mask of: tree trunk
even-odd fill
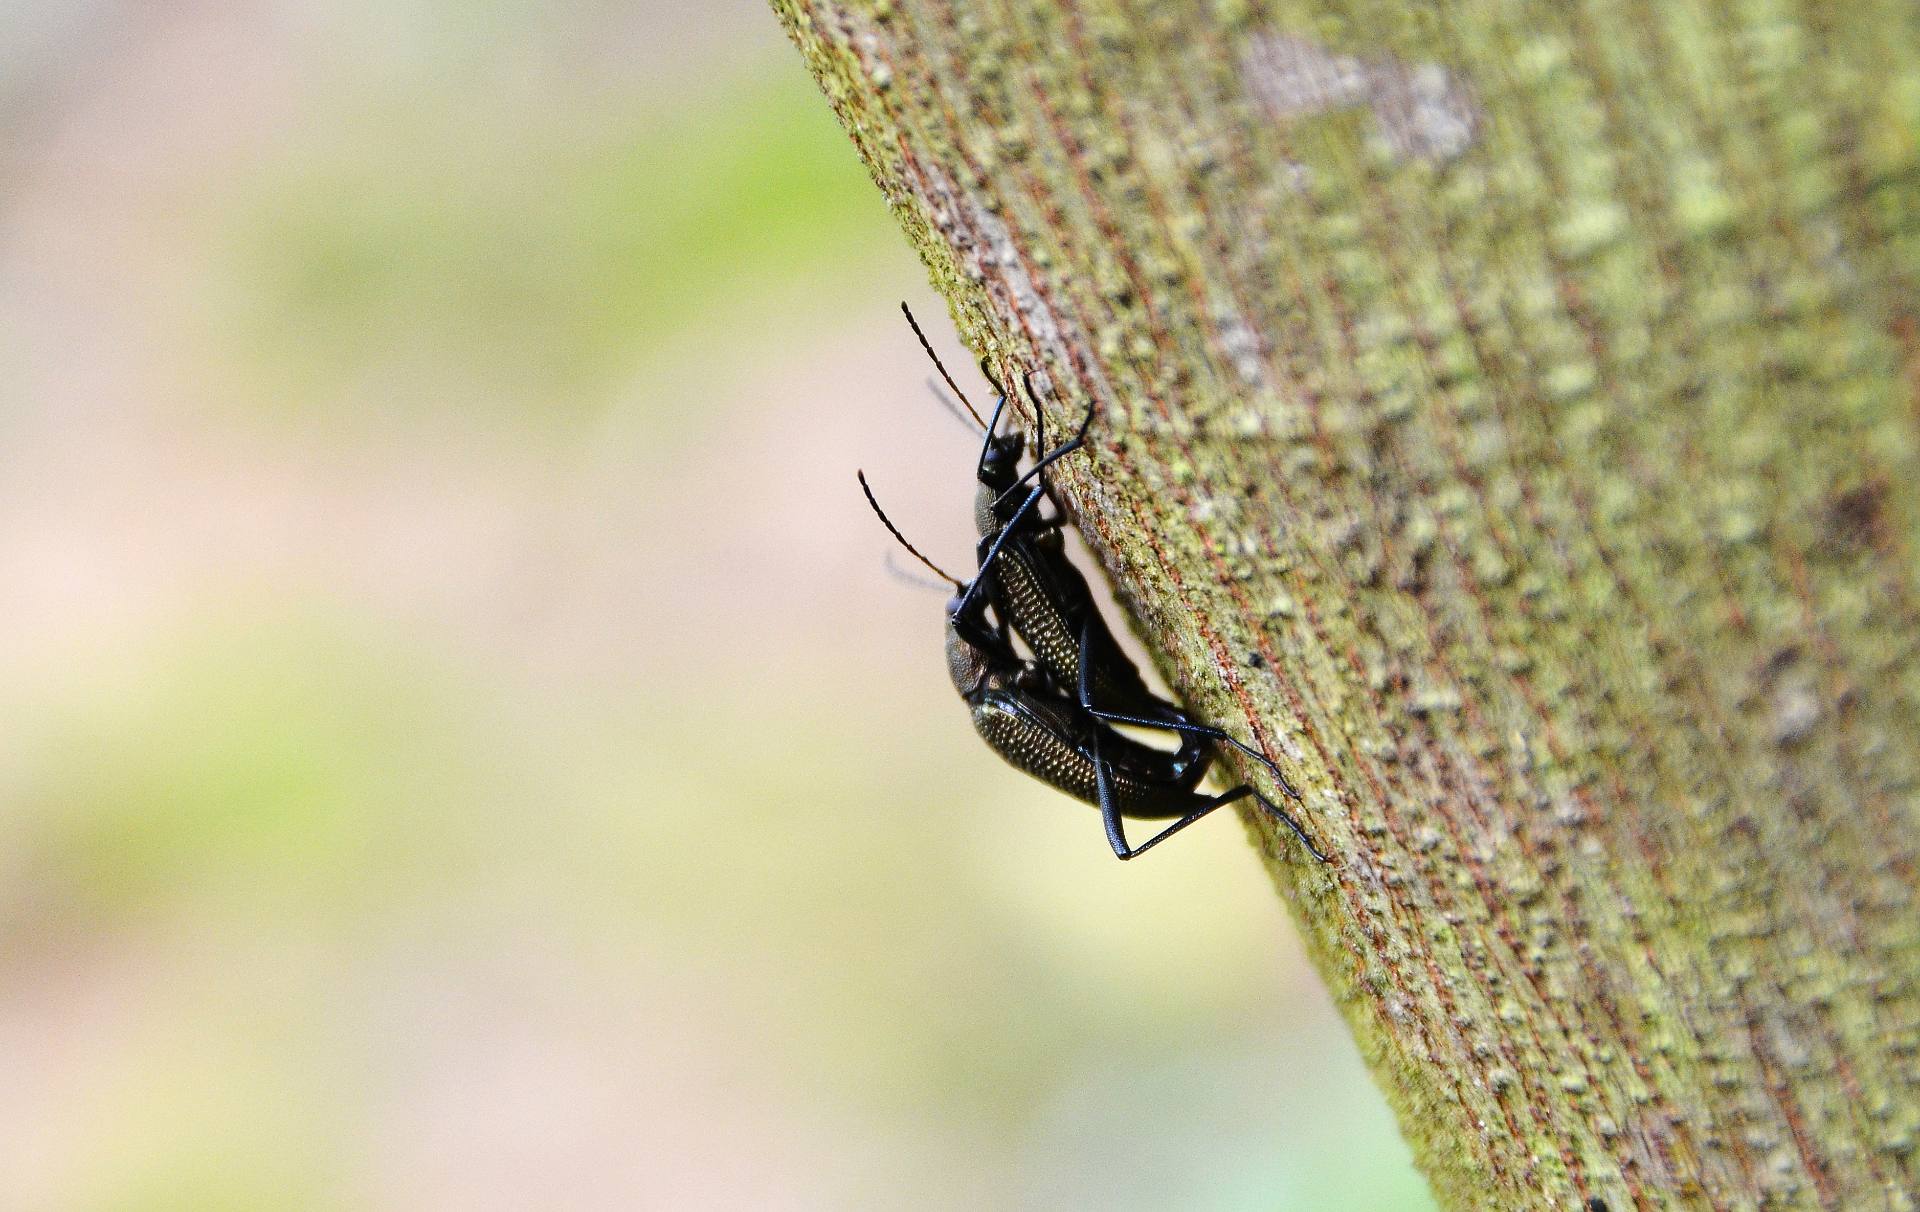
[[[1450,1208],[1911,1208],[1920,1185],[1920,920],[1915,910],[1920,671],[1915,534],[1920,518],[1920,7],[1907,0],[1511,0],[1433,5],[1404,0],[774,0],[972,345],[1008,375],[1044,369],[1050,433],[1098,402],[1091,449],[1060,464],[1062,496],[1195,713],[1260,739],[1303,791],[1305,822],[1336,858],[1323,868],[1264,818],[1253,831],[1442,1202]]]

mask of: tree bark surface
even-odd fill
[[[1065,502],[1189,706],[1267,747],[1302,791],[1304,820],[1335,860],[1321,867],[1264,817],[1249,825],[1442,1202],[1448,1208],[1913,1208],[1920,1185],[1920,926],[1915,897],[1920,784],[1920,304],[1920,8],[1905,0],[1501,0],[1433,5],[1402,0],[774,0],[779,12],[974,347],[1010,382],[1035,369],[1056,435],[1097,403],[1091,446],[1056,473]]]

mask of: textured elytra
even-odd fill
[[[1029,696],[1021,699],[993,698],[972,709],[974,726],[988,746],[1011,765],[1090,804],[1098,802],[1098,776],[1090,756],[1092,726],[1084,718],[1042,699]],[[1106,756],[1116,763],[1110,770],[1111,789],[1122,814],[1138,819],[1178,817],[1196,807],[1197,799],[1185,787],[1143,783],[1129,771],[1166,755],[1148,752],[1122,735],[1105,736]]]
[[[1920,692],[1914,536],[1920,533],[1920,8],[1890,0],[1859,2],[1160,3],[1077,0],[873,5],[780,0],[778,6],[975,346],[1003,368],[1045,370],[1051,433],[1099,405],[1088,456],[1060,469],[1064,495],[1196,715],[1248,729],[1284,757],[1339,865],[1319,870],[1276,859],[1276,873],[1441,1196],[1453,1207],[1905,1207],[1920,1183],[1920,927],[1915,905]]]

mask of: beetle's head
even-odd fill
[[[948,619],[946,630],[946,654],[950,677],[955,688],[962,698],[971,701],[984,689],[990,676],[990,667],[985,652],[962,637],[952,620],[952,614],[961,604],[958,596],[950,600],[947,607]]]

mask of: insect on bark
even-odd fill
[[[979,568],[973,581],[961,581],[940,569],[912,546],[886,516],[861,473],[860,485],[875,513],[904,550],[955,588],[947,607],[946,645],[950,677],[983,740],[1008,763],[1101,810],[1110,844],[1120,858],[1129,859],[1225,805],[1250,797],[1284,822],[1316,859],[1327,858],[1295,819],[1247,783],[1211,797],[1196,790],[1212,765],[1211,741],[1230,744],[1265,765],[1287,796],[1299,798],[1277,766],[1263,754],[1217,728],[1194,721],[1183,709],[1151,692],[1108,630],[1083,576],[1067,560],[1061,535],[1064,515],[1041,513],[1049,494],[1044,469],[1083,445],[1094,414],[1091,407],[1072,439],[1049,451],[1038,428],[1034,466],[1019,471],[1025,437],[1016,430],[997,432],[1008,397],[1002,389],[991,419],[984,422],[935,354],[904,303],[901,308],[943,379],[985,434],[975,477]],[[1174,733],[1180,738],[1177,750],[1155,749],[1116,730],[1115,724]],[[1174,821],[1138,847],[1126,841],[1122,817]],[[1030,375],[1022,381],[1040,417]],[[1024,658],[1012,643],[1015,635],[1034,656]]]
[[[995,607],[1048,671],[1056,687],[1076,690],[1081,707],[1096,717],[1111,723],[1178,733],[1183,748],[1225,742],[1265,766],[1288,797],[1301,799],[1278,766],[1266,755],[1223,730],[1195,722],[1184,709],[1151,692],[1106,625],[1085,578],[1067,557],[1061,532],[1062,516],[1042,520],[1035,506],[1047,487],[1038,473],[1053,460],[1082,446],[1093,414],[1091,407],[1072,439],[1041,458],[1027,474],[1036,476],[1035,485],[1017,506],[1019,442],[995,441],[993,434],[1006,398],[1004,392],[987,427],[988,437],[977,472],[976,522],[980,535],[980,570],[972,590],[987,588]],[[1022,382],[1034,407],[1038,449],[1045,450],[1043,414],[1029,373]]]

